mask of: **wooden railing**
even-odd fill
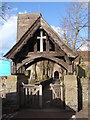
[[[42,107],[42,85],[38,85],[26,84],[22,83],[21,92],[21,102],[22,106],[23,106],[29,102],[29,103],[33,104],[35,104],[37,98],[39,106]],[[31,103],[31,102],[32,102],[33,103]]]
[[[64,99],[64,84],[62,82],[59,84],[50,84],[50,88],[52,91],[52,99],[56,99],[59,98],[63,103]]]

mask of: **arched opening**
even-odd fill
[[[54,77],[55,79],[59,79],[59,72],[57,71],[54,72]]]

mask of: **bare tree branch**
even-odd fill
[[[11,9],[7,4],[3,3],[1,4],[0,5],[0,16],[1,20],[7,21],[7,19],[9,12]]]
[[[74,49],[76,49],[78,43],[78,39],[79,39],[81,40],[80,36],[81,34],[83,38],[84,36],[83,37],[84,32],[81,30],[87,29],[86,26],[88,23],[88,8],[86,3],[80,2],[73,2],[75,3],[71,3],[71,5],[66,11],[66,16],[61,19],[63,19],[62,22],[61,26],[64,32],[63,36],[62,37],[66,42],[68,44]],[[82,45],[82,41],[80,42],[78,46],[80,46],[81,43]]]

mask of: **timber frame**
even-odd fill
[[[34,16],[37,15],[37,19],[33,20],[34,21],[27,29],[22,35],[15,45],[12,48],[4,57],[9,58],[7,59],[12,59],[14,64],[13,66],[14,68],[14,73],[23,73],[27,64],[34,62],[35,63],[36,61],[44,59],[52,61],[60,65],[69,72],[72,73],[71,66],[72,68],[72,61],[79,55],[75,52],[77,51],[74,51],[65,43],[64,42],[58,35],[44,19],[43,19],[41,14],[39,13],[32,13],[32,14],[28,14],[29,18],[30,16],[30,15]],[[45,44],[43,47],[45,47],[45,51],[39,52],[37,46],[37,34],[42,30],[46,37]],[[55,46],[52,48],[54,49],[50,51],[50,40],[51,42],[51,46]],[[20,16],[24,16],[22,15],[24,14],[20,15],[19,14],[18,18],[18,20]],[[30,49],[34,50],[32,51],[28,50]],[[46,48],[45,46],[46,44]],[[27,17],[27,14],[26,15]]]

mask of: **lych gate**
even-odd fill
[[[5,57],[13,60],[13,74],[23,74],[27,71],[31,71],[28,80],[29,85],[23,85],[23,90],[21,91],[25,90],[25,94],[28,98],[29,99],[31,95],[38,95],[38,91],[41,94],[39,87],[35,86],[36,83],[37,85],[37,80],[39,85],[42,84],[43,80],[42,82],[41,80],[49,79],[48,80],[53,77],[54,79],[54,77],[59,79],[60,78],[59,74],[64,74],[72,73],[72,62],[77,56],[77,54],[69,47],[64,43],[58,35],[47,23],[42,17],[43,16],[39,13],[34,13],[32,14],[24,14],[18,15],[18,27],[17,38],[17,42],[13,47],[5,56]],[[64,94],[62,93],[55,92],[55,88],[51,84],[51,89],[56,98],[61,95],[59,95],[60,94]],[[59,67],[58,68],[55,66],[57,63]],[[62,89],[60,86],[60,84],[59,83],[59,88]],[[50,84],[50,82],[48,83],[47,81],[47,84]],[[33,86],[31,85],[30,84],[33,83]],[[57,68],[58,69],[60,70],[58,72]],[[57,95],[56,93],[58,93],[59,94]],[[53,71],[55,71],[56,69],[56,72]]]

